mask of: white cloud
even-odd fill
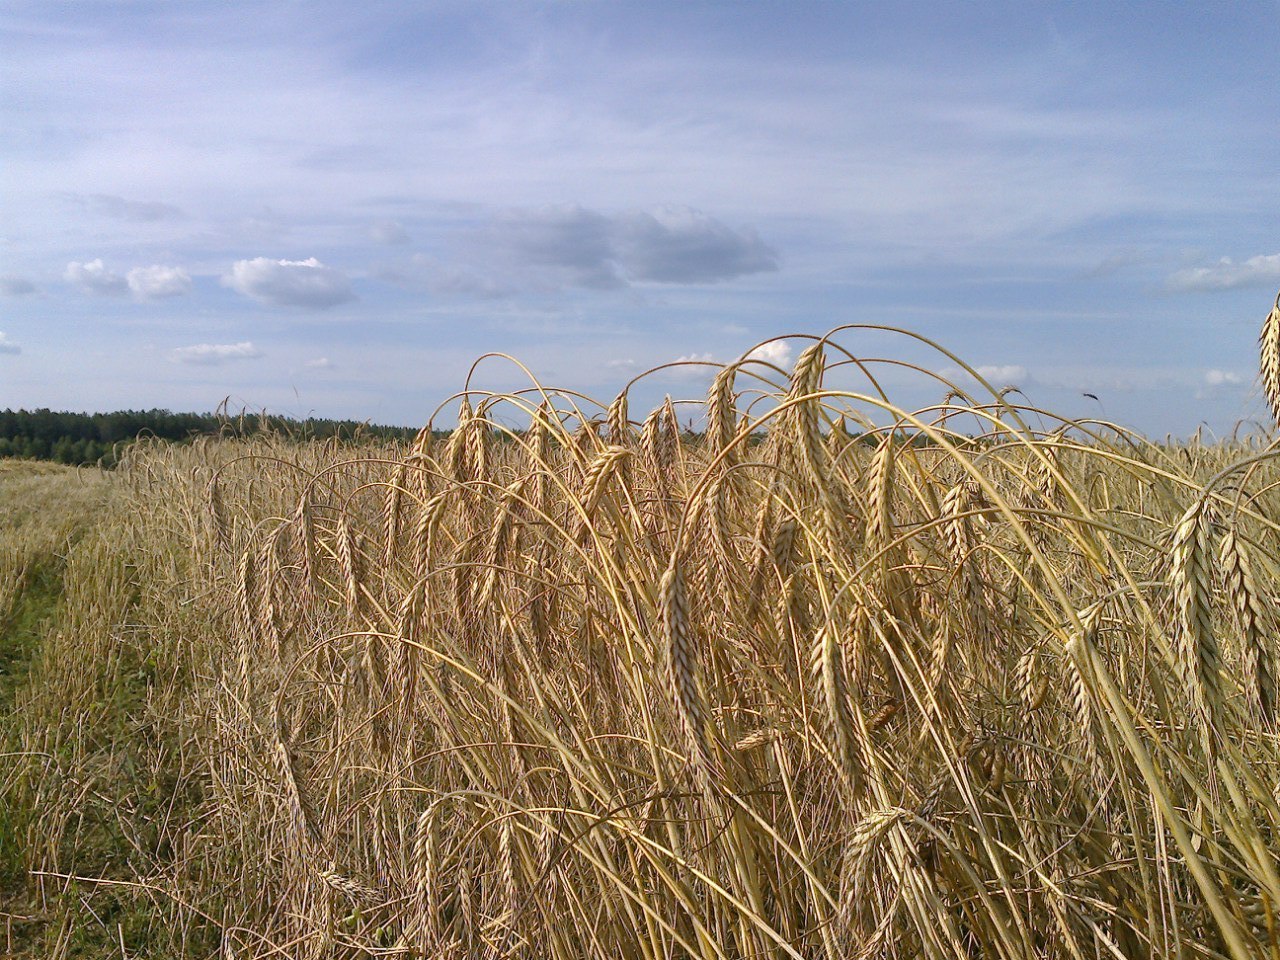
[[[333,365],[332,361],[327,356],[305,361],[304,366],[310,369],[331,369]]]
[[[146,267],[137,267],[130,270],[127,275],[128,287],[137,298],[146,300],[167,298],[184,295],[192,290],[192,282],[188,273],[180,267],[153,265]]]
[[[1236,263],[1229,258],[1223,258],[1216,264],[1204,267],[1189,268],[1176,272],[1168,278],[1167,285],[1172,289],[1182,291],[1210,291],[1273,283],[1280,280],[1280,254],[1254,256],[1241,263]]]
[[[83,263],[75,262],[68,263],[64,276],[67,281],[77,285],[86,292],[104,295],[123,295],[128,289],[128,283],[125,278],[108,270],[100,258]]]
[[[1005,365],[982,365],[974,368],[978,375],[994,385],[999,386],[1024,380],[1027,376],[1027,369],[1021,365],[1011,364]]]
[[[264,303],[324,309],[354,299],[348,278],[337,269],[324,265],[314,257],[299,261],[281,260],[259,257],[254,259],[237,261],[233,266],[231,272],[223,277],[224,284],[245,295]]]
[[[661,372],[660,376],[673,381],[686,381],[709,382],[718,371],[712,368],[709,364],[719,365],[723,362],[712,353],[704,353],[692,352],[675,358],[671,363],[680,365],[668,367]]]
[[[20,345],[10,340],[4,332],[0,331],[0,354],[18,354],[22,351]]]
[[[252,342],[246,341],[233,344],[201,344],[173,349],[169,355],[169,359],[176,363],[203,365],[212,365],[232,361],[260,357],[261,353]]]
[[[754,348],[745,355],[744,360],[767,362],[784,369],[789,366],[793,350],[790,344],[783,340],[774,340],[762,344]]]
[[[4,295],[16,297],[29,295],[36,292],[36,286],[25,278],[17,277],[2,277],[0,281],[0,290]]]
[[[1209,369],[1204,376],[1205,383],[1211,386],[1232,385],[1239,385],[1246,382],[1245,377],[1239,373],[1217,369]]]
[[[988,364],[975,366],[972,371],[996,389],[1007,386],[1021,386],[1028,378],[1028,371],[1024,366],[1015,364]],[[973,381],[973,375],[968,370],[953,366],[947,366],[937,371],[937,375],[953,383],[959,383],[963,381]]]

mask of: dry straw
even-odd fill
[[[192,446],[138,445],[74,533],[49,513],[67,492],[0,475],[0,607],[6,615],[42,569],[60,572],[65,595],[11,712],[13,774],[2,783],[23,870],[81,876],[113,844],[111,887],[83,884],[75,897],[44,899],[51,935],[27,954],[68,960],[59,932],[92,925],[87,915],[146,916],[156,956],[205,956],[226,941],[242,956],[409,956],[656,960],[667,957],[1042,958],[1131,957],[1275,960],[1277,875],[1275,598],[1280,592],[1280,456],[1267,438],[1223,444],[1150,442],[1113,424],[1081,423],[928,377],[961,362],[947,353],[909,371],[948,403],[907,409],[879,391],[908,368],[897,360],[864,360],[865,330],[845,330],[806,344],[787,383],[768,365],[744,362],[717,372],[700,414],[669,399],[634,425],[628,406],[662,389],[640,378],[606,404],[539,384],[501,396],[467,383],[453,434],[424,427],[411,444],[311,445],[273,436]],[[1270,401],[1280,398],[1280,303],[1262,334],[1262,377]],[[214,476],[230,536],[220,543],[208,477]],[[904,336],[916,356],[927,340],[879,328],[876,345]]]

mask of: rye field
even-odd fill
[[[926,409],[896,407],[848,330],[796,343],[792,370],[749,362],[721,368],[699,402],[630,410],[628,393],[597,402],[539,384],[501,395],[466,386],[456,420],[407,442],[297,443],[284,436],[134,445],[113,472],[6,462],[0,471],[0,948],[18,958],[478,958],[1078,960],[1100,958],[1280,958],[1280,754],[1276,733],[1280,523],[1280,445],[1258,430],[1227,443],[1152,441],[1113,423],[1062,420],[993,383],[943,384]],[[1262,385],[1280,401],[1280,307],[1263,330]]]

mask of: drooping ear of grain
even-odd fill
[[[336,551],[343,579],[345,604],[352,613],[356,612],[361,601],[360,584],[361,571],[356,541],[349,518],[344,514],[339,517],[336,541]]]
[[[714,782],[719,779],[717,762],[712,753],[707,733],[707,713],[699,678],[699,660],[691,625],[683,575],[678,563],[674,563],[664,572],[659,585],[659,611],[667,670],[677,714],[693,760],[702,778]]]
[[[813,396],[820,390],[825,360],[823,344],[819,341],[800,354],[793,370],[788,401],[793,403],[791,418],[794,445],[799,454],[800,464],[810,482],[819,489],[825,489],[827,482],[825,470],[825,451],[820,426],[820,400]]]
[[[861,793],[864,765],[859,742],[849,704],[849,695],[843,655],[834,627],[829,624],[820,629],[813,648],[812,669],[819,682],[826,713],[826,723],[838,768],[849,791],[854,795]],[[860,610],[855,622],[859,630],[866,614]]]
[[[1273,308],[1264,321],[1261,332],[1259,344],[1260,352],[1260,370],[1262,385],[1274,419],[1280,426],[1280,296],[1278,296]]]
[[[1237,534],[1235,527],[1231,526],[1225,531],[1220,544],[1220,557],[1228,595],[1236,614],[1242,640],[1246,687],[1254,706],[1267,725],[1274,725],[1277,695],[1274,647],[1274,617],[1268,608],[1264,594],[1259,590],[1252,571],[1252,564]]]
[[[298,553],[304,581],[309,590],[314,590],[317,578],[316,561],[316,539],[313,509],[308,491],[300,498],[294,515],[295,535],[295,543]]]
[[[410,456],[424,459],[430,457],[434,439],[433,429],[430,423],[421,427],[413,440],[410,449]]]
[[[589,465],[584,482],[581,496],[584,514],[587,522],[595,515],[611,481],[631,454],[631,450],[622,446],[610,446],[598,455]]]
[[[401,521],[404,490],[409,468],[406,461],[398,461],[392,470],[386,486],[382,519],[383,536],[384,540],[383,560],[384,566],[391,566],[396,556]]]
[[[894,437],[890,434],[883,439],[877,448],[867,472],[867,516],[868,520],[866,530],[868,551],[877,551],[888,545],[893,539],[892,498],[893,494],[895,458]]]
[[[226,512],[220,484],[216,476],[209,481],[208,496],[209,514],[218,543],[225,546],[230,543],[231,527]]]
[[[1071,702],[1078,740],[1086,769],[1092,777],[1101,782],[1105,781],[1107,772],[1102,765],[1096,703],[1098,698],[1092,664],[1092,659],[1102,609],[1101,604],[1094,604],[1079,612],[1081,631],[1073,636],[1067,645],[1067,665]]]
[[[628,398],[625,391],[618,395],[610,405],[607,412],[606,417],[609,444],[616,446],[625,446],[629,444],[631,437],[631,429],[628,417]]]
[[[731,448],[737,433],[737,415],[735,407],[736,400],[734,390],[736,367],[731,364],[719,372],[711,385],[707,400],[707,421],[706,440],[710,456],[719,456]],[[737,459],[732,451],[724,457],[727,465]]]
[[[439,877],[439,812],[445,799],[435,801],[416,821],[412,857],[412,866],[419,941],[420,950],[425,954],[436,943],[441,928]]]
[[[445,464],[452,478],[459,483],[465,483],[472,478],[470,461],[472,449],[469,439],[470,427],[474,415],[472,406],[465,396],[460,403],[457,425],[446,442],[444,457]]]
[[[1222,701],[1220,645],[1214,630],[1211,602],[1212,554],[1212,513],[1203,499],[1198,499],[1183,515],[1175,529],[1171,554],[1171,582],[1176,612],[1176,651],[1193,711],[1199,722],[1208,750],[1215,743],[1217,734],[1216,722]]]

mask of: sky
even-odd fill
[[[1091,3],[437,2],[8,0],[0,6],[0,408],[211,410],[227,399],[232,407],[418,426],[460,388],[515,392],[538,380],[607,402],[642,371],[681,360],[633,387],[633,417],[666,395],[698,397],[714,368],[784,336],[751,356],[786,368],[811,337],[846,324],[897,327],[942,344],[998,389],[1012,384],[1033,404],[1073,417],[1105,417],[1154,436],[1229,432],[1266,414],[1255,377],[1257,331],[1280,289],[1280,91],[1280,3]],[[914,364],[975,387],[959,363],[905,334],[854,328],[835,337],[850,357],[895,361],[872,368],[893,402],[910,410],[941,400],[946,388],[900,364]],[[834,373],[833,385],[864,393],[868,384]]]

